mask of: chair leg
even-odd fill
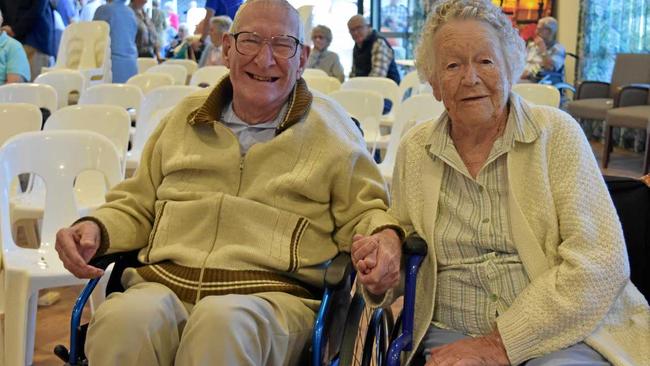
[[[605,125],[605,138],[602,157],[602,168],[605,169],[607,168],[609,162],[610,154],[613,148],[612,136],[613,134],[613,127],[609,125]]]
[[[643,158],[643,173],[644,175],[649,173],[650,171],[650,130],[649,128],[647,133],[646,131],[645,140],[645,155]]]
[[[14,365],[18,366],[27,365],[31,365],[33,358],[36,316],[38,292],[30,292],[29,277],[22,273],[9,271],[5,270],[5,294],[11,294],[11,296],[5,297],[4,342],[4,349],[8,351],[4,353],[5,361],[5,365]]]

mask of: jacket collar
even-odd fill
[[[233,88],[229,77],[224,77],[210,93],[204,103],[197,109],[191,112],[187,118],[187,122],[191,125],[210,124],[220,120],[224,109],[232,99],[233,95]],[[309,111],[313,97],[311,93],[308,89],[305,81],[301,78],[296,83],[293,91],[289,97],[289,107],[286,114],[276,129],[276,135],[282,132],[295,124],[305,117]]]

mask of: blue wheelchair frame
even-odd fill
[[[347,366],[352,364],[355,341],[359,327],[359,323],[365,304],[360,294],[350,295],[355,276],[355,272],[351,264],[349,253],[340,253],[328,263],[325,273],[323,295],[312,335],[311,354],[308,359],[312,365]],[[83,350],[85,339],[87,324],[81,325],[81,320],[84,307],[101,278],[96,278],[90,280],[79,295],[72,310],[70,326],[70,346],[69,351],[64,345],[57,345],[54,350],[55,354],[64,361],[66,366],[79,366],[88,364]],[[120,283],[121,274],[126,267],[136,267],[141,264],[137,262],[137,251],[130,252],[116,253],[96,258],[89,263],[97,268],[106,269],[111,263],[115,263],[107,287],[107,293],[124,290]]]

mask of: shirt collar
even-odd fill
[[[203,104],[187,116],[187,121],[190,125],[201,124],[209,124],[219,120],[228,104],[232,102],[233,90],[232,84],[229,77],[224,77],[211,92]],[[296,83],[292,92],[287,101],[288,109],[282,120],[279,124],[276,130],[276,134],[279,134],[299,121],[306,116],[310,109],[313,97],[302,77]]]

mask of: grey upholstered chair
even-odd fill
[[[612,132],[614,127],[622,127],[646,130],[646,135],[645,152],[643,164],[643,173],[647,174],[650,168],[650,84],[632,84],[622,88],[615,103],[618,107],[608,110],[606,114],[605,143],[602,162],[603,168],[607,167],[609,160],[609,155],[612,149]]]
[[[588,81],[583,81],[578,88],[575,100],[568,103],[567,108],[568,112],[575,118],[579,118],[605,120],[606,116],[608,110],[615,107],[616,96],[623,86],[635,83],[650,83],[650,54],[617,54],[614,69],[612,76],[611,83]]]

